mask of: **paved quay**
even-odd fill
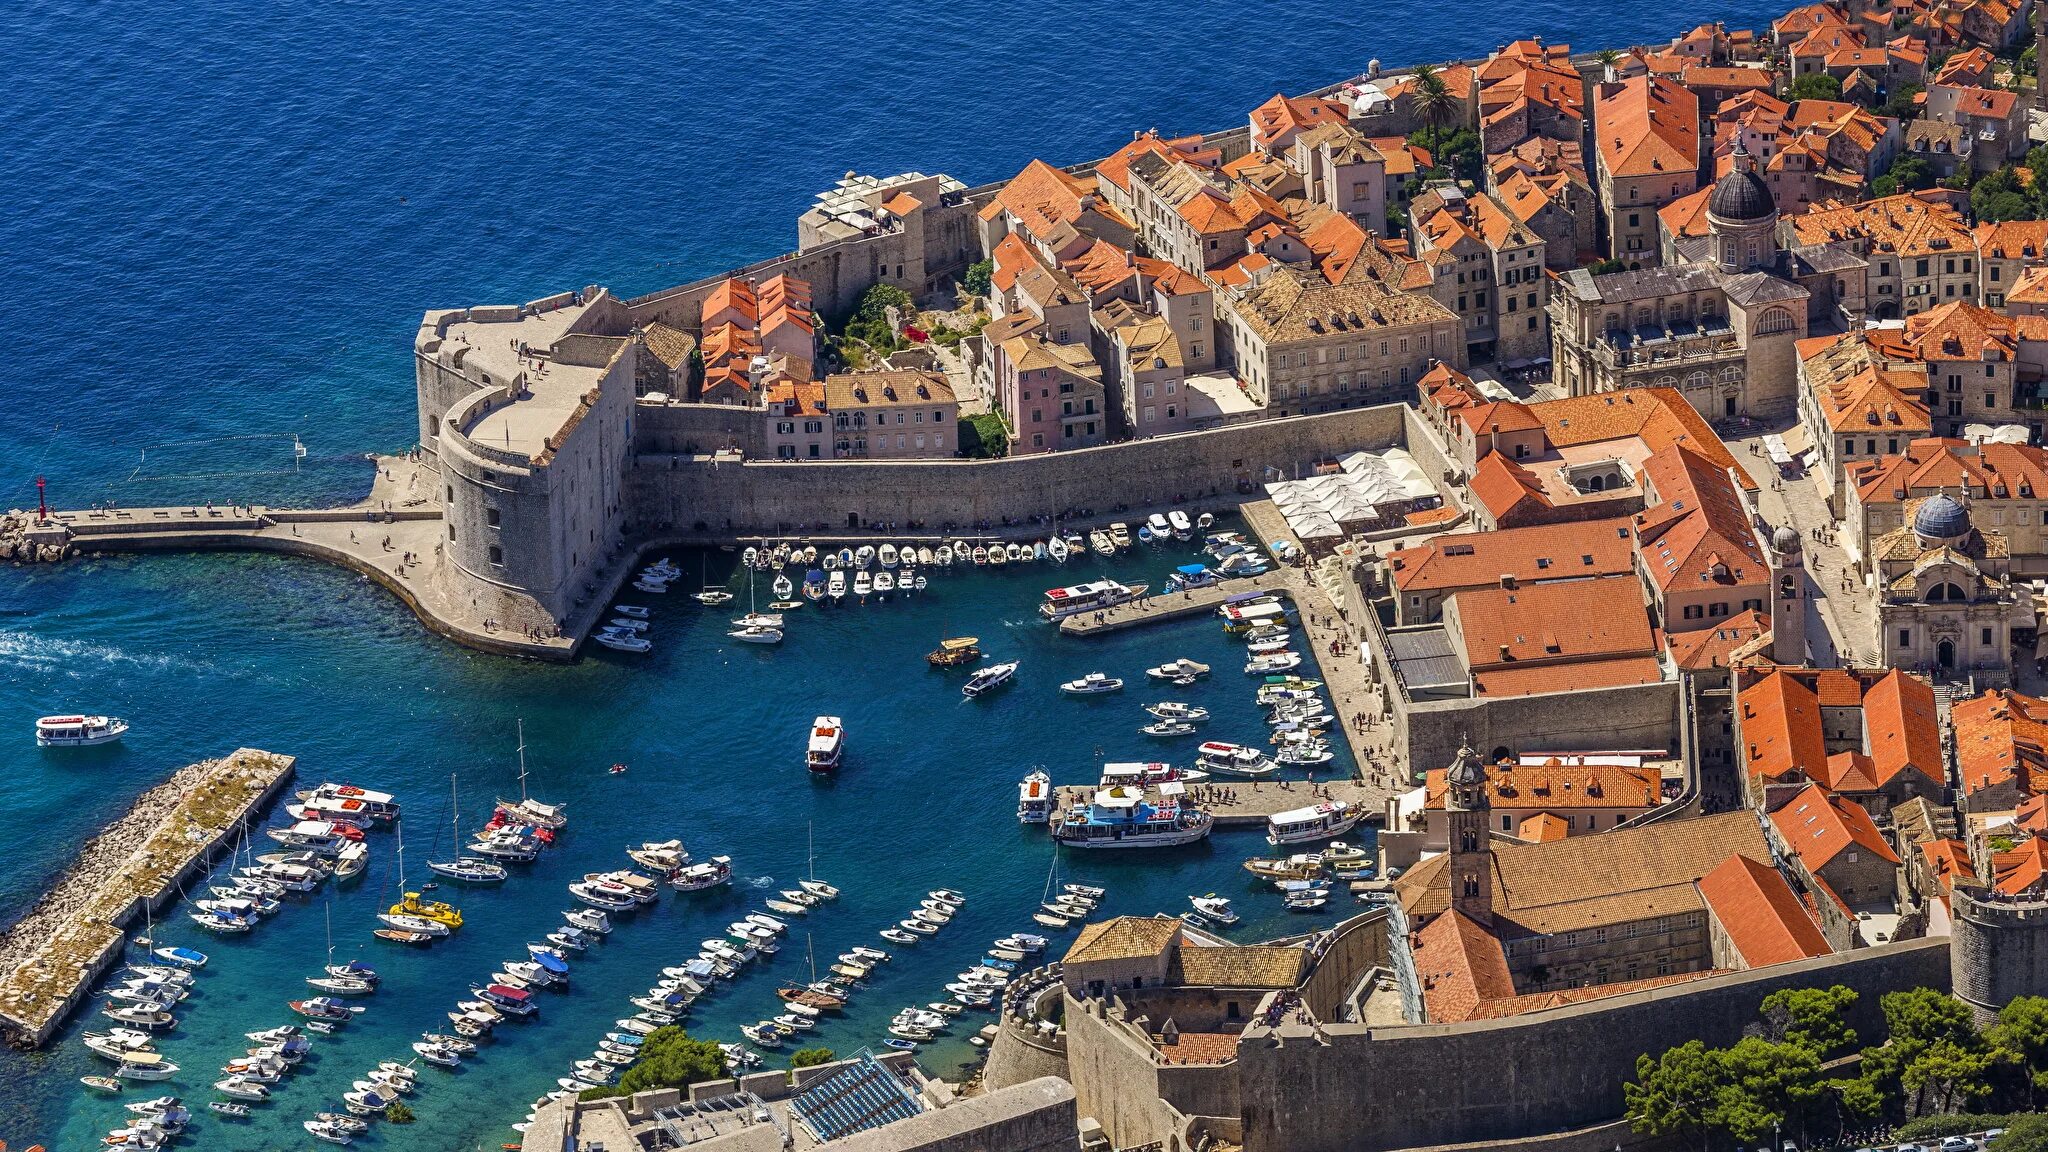
[[[1283,568],[1256,577],[1232,579],[1190,591],[1151,595],[1097,612],[1084,613],[1066,618],[1060,624],[1061,634],[1073,636],[1093,635],[1190,616],[1212,611],[1230,597],[1251,592],[1265,591],[1292,597],[1293,588]]]
[[[0,1029],[17,1046],[36,1047],[48,1039],[101,973],[120,959],[128,930],[144,920],[144,909],[156,909],[179,897],[181,885],[220,851],[236,843],[244,825],[278,795],[293,773],[295,757],[243,748],[222,759],[204,761],[179,770],[170,780],[141,794],[129,811],[84,845],[78,860],[26,916],[0,937]]]
[[[1212,814],[1218,827],[1265,825],[1269,816],[1329,800],[1341,800],[1364,807],[1369,819],[1378,819],[1382,808],[1372,788],[1353,781],[1318,781],[1312,786],[1307,781],[1233,779],[1220,776],[1188,787],[1189,796]],[[1055,824],[1067,809],[1087,804],[1099,787],[1091,785],[1067,785],[1056,788]]]

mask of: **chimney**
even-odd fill
[[[1517,583],[1517,579],[1515,575],[1511,573],[1504,573],[1499,576],[1499,585],[1502,589],[1511,591],[1516,589]]]

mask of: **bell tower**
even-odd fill
[[[1462,743],[1446,775],[1446,807],[1449,841],[1449,865],[1447,869],[1451,909],[1484,926],[1491,926],[1492,858],[1489,842],[1490,801],[1486,766],[1467,740]]]

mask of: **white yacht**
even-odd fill
[[[1174,538],[1185,541],[1190,539],[1192,535],[1192,523],[1186,512],[1176,509],[1168,512],[1167,516]]]
[[[1334,800],[1308,807],[1277,813],[1268,818],[1267,842],[1276,846],[1331,838],[1343,835],[1356,826],[1363,816],[1363,808],[1342,800]]]
[[[130,727],[124,719],[104,716],[60,715],[43,717],[37,720],[35,730],[36,744],[41,747],[78,747],[117,742]]]
[[[1090,695],[1120,691],[1124,686],[1124,680],[1099,672],[1090,672],[1081,677],[1061,684],[1060,688],[1063,693],[1074,695]]]
[[[1019,662],[1014,661],[986,666],[975,671],[963,688],[963,694],[970,698],[976,697],[1008,681],[1013,677],[1019,666]]]
[[[1056,802],[1055,793],[1048,774],[1042,770],[1029,773],[1019,784],[1018,819],[1022,824],[1044,824],[1050,821]]]
[[[1144,594],[1148,586],[1144,584],[1128,586],[1113,580],[1102,580],[1048,590],[1039,609],[1040,616],[1047,621],[1056,622],[1070,616],[1116,606],[1138,598]]]
[[[840,764],[845,740],[845,731],[841,720],[838,716],[821,715],[814,720],[807,748],[807,768],[813,773],[829,773],[837,770]]]

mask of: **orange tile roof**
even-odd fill
[[[1253,110],[1251,114],[1255,143],[1263,149],[1289,133],[1326,124],[1346,124],[1349,118],[1344,105],[1335,101],[1316,97],[1288,97],[1283,94],[1277,94]]]
[[[1704,236],[1708,234],[1707,203],[1714,190],[1713,185],[1707,185],[1658,209],[1659,218],[1665,229],[1674,237]]]
[[[1974,231],[1975,241],[1983,256],[1990,258],[2010,258],[2039,260],[2048,255],[2048,220],[2013,220],[1980,224]],[[2011,300],[2014,293],[2009,292],[2006,299]],[[2027,269],[2034,272],[2039,266]]]
[[[2007,90],[1954,86],[1945,86],[1957,94],[1955,115],[2002,120],[2009,118],[2014,110],[2018,94]]]
[[[1551,756],[1541,763],[1500,763],[1490,768],[1487,784],[1490,806],[1505,813],[1620,808],[1654,808],[1662,803],[1661,771],[1657,767],[1621,764],[1569,764]],[[1424,810],[1441,811],[1446,806],[1448,768],[1433,768],[1424,773]]]
[[[1748,609],[1720,621],[1713,627],[1666,634],[1666,644],[1674,664],[1682,670],[1691,671],[1728,666],[1736,650],[1773,631],[1770,618],[1753,609]]]
[[[1245,230],[1246,222],[1236,212],[1230,202],[1215,194],[1204,192],[1192,196],[1178,207],[1178,212],[1198,233],[1207,234]]]
[[[1742,752],[1747,774],[1780,781],[1800,773],[1819,775],[1827,760],[1817,695],[1804,682],[1780,670],[1739,692],[1740,734],[1747,750]]]
[[[1500,942],[1482,926],[1461,913],[1452,910],[1435,918],[1416,935],[1413,951],[1416,972],[1423,985],[1425,1015],[1434,1023],[1455,1023],[1469,1019],[1482,1003],[1515,997],[1515,988]]]
[[[2017,895],[2041,889],[2048,878],[2048,840],[2031,836],[2012,850],[1995,854],[1991,857],[1992,883],[1998,891],[2007,895]]]
[[[1496,522],[1505,525],[1513,514],[1532,505],[1548,506],[1548,501],[1534,475],[1522,466],[1511,461],[1501,452],[1491,451],[1481,459],[1467,485],[1468,492],[1486,509]]]
[[[1880,786],[1889,784],[1905,771],[1917,770],[1937,787],[1946,780],[1935,696],[1927,682],[1894,668],[1863,691],[1862,704],[1866,745]]]
[[[733,310],[750,322],[755,319],[757,306],[753,291],[746,282],[732,278],[728,278],[717,284],[706,298],[700,312],[702,316],[714,316],[729,309]]]
[[[1667,594],[1709,589],[1725,589],[1740,599],[1737,590],[1767,588],[1770,582],[1769,567],[1741,499],[1740,491],[1726,469],[1715,466],[1688,446],[1674,445],[1658,451],[1644,461],[1640,472],[1659,497],[1659,503],[1636,515],[1633,523],[1642,567],[1654,584]]]
[[[1393,551],[1386,557],[1395,587],[1403,592],[1485,586],[1510,575],[1524,582],[1616,576],[1632,574],[1634,557],[1628,519],[1619,518],[1440,536],[1415,547]]]
[[[1988,352],[1999,358],[2010,358],[2016,350],[2014,322],[2004,315],[1965,301],[1954,301],[1908,318],[1905,323],[1906,338],[1924,359],[1981,361]]]
[[[1735,460],[1704,419],[1675,388],[1648,387],[1553,400],[1528,405],[1542,423],[1551,446],[1559,448],[1632,436],[1639,437],[1652,452],[1681,444],[1717,468],[1734,468]],[[1745,487],[1754,489],[1754,482],[1737,472]]]
[[[1525,695],[1589,687],[1659,682],[1664,676],[1655,655],[1657,644],[1638,586],[1627,580],[1597,580],[1583,583],[1543,583],[1510,589],[1492,588],[1462,591],[1452,595],[1466,662],[1478,693],[1493,697]]]
[[[1975,881],[1977,877],[1967,843],[1954,839],[1923,841],[1919,846],[1927,860],[1939,889],[1945,893],[1952,891],[1956,880]]]
[[[1908,193],[1845,206],[1817,207],[1789,218],[1797,242],[1804,245],[1823,244],[1859,238],[1868,240],[1873,251],[1908,256],[1927,256],[1971,247],[1971,234],[1961,215],[1947,204],[1925,200]]]
[[[1951,715],[1955,754],[1964,796],[2018,780],[2023,792],[2035,792],[2034,772],[2048,762],[2048,701],[2001,689],[1992,689],[1983,695],[1951,705]]]
[[[1608,174],[1619,177],[1690,174],[1697,168],[1699,153],[1697,96],[1681,85],[1661,77],[1643,76],[1624,81],[1621,90],[1596,102],[1595,122],[1599,148]]]
[[[1093,205],[1095,190],[1092,181],[1061,170],[1041,160],[1034,159],[1002,188],[980,214],[982,219],[991,220],[1006,211],[1027,231],[1041,240],[1048,238],[1063,224],[1073,224]]]
[[[1370,238],[1367,232],[1349,215],[1332,211],[1301,234],[1302,243],[1309,249],[1317,267],[1331,284],[1339,284]]]
[[[1790,848],[1816,877],[1841,853],[1856,849],[1896,865],[1900,862],[1866,810],[1849,800],[1830,794],[1819,785],[1812,783],[1769,816]]]
[[[1156,155],[1168,161],[1189,163],[1201,167],[1213,169],[1219,167],[1222,150],[1204,145],[1202,137],[1198,135],[1164,139],[1151,131],[1138,136],[1098,163],[1095,170],[1096,176],[1127,192],[1129,188],[1129,168],[1132,161],[1143,155]]]
[[[1517,828],[1516,837],[1527,842],[1540,843],[1565,839],[1570,833],[1569,825],[1565,819],[1552,813],[1542,812],[1522,820]]]
[[[1880,430],[1893,434],[1923,436],[1932,430],[1932,419],[1923,398],[1928,384],[1924,366],[1900,369],[1868,367],[1833,384],[1821,394],[1821,411],[1830,428],[1838,434]]]
[[[1697,882],[1701,897],[1718,921],[1746,966],[1752,969],[1830,954],[1832,949],[1804,907],[1775,868],[1738,854],[1733,855]]]

